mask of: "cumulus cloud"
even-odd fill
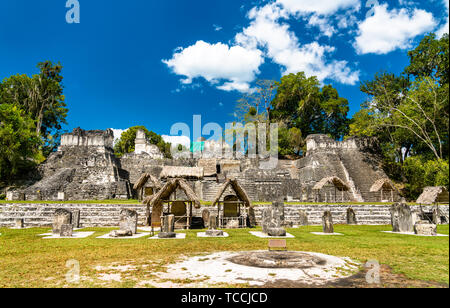
[[[330,37],[337,31],[326,16],[342,9],[356,9],[360,7],[360,0],[278,0],[259,7],[254,7],[247,14],[251,24],[235,35],[234,41],[227,44],[219,42],[214,44],[199,40],[194,45],[184,48],[177,48],[171,59],[162,61],[176,74],[183,77],[182,84],[191,84],[195,78],[203,78],[220,90],[229,91],[252,92],[251,84],[260,72],[259,68],[264,63],[266,57],[281,66],[281,74],[296,73],[303,70],[309,76],[318,76],[319,80],[331,79],[346,84],[354,84],[359,81],[359,71],[353,71],[346,61],[329,60],[329,55],[336,51],[332,47],[315,42],[300,44],[299,40],[286,21],[294,16],[301,16],[307,20],[307,27],[318,27],[323,35]]]
[[[272,59],[272,61],[282,66],[282,74],[296,73],[303,70],[309,76],[317,76],[321,82],[326,79],[332,79],[345,84],[354,84],[359,81],[359,72],[351,70],[348,66],[346,61],[327,61],[327,55],[335,51],[334,47],[325,45],[323,46],[316,42],[301,45],[295,33],[291,31],[289,25],[281,21],[280,18],[285,17],[285,12],[278,6],[274,4],[269,4],[262,8],[255,8],[250,11],[249,16],[252,20],[249,26],[240,33],[236,35],[235,39],[237,43],[248,48],[263,48],[266,52],[266,56]]]
[[[359,24],[358,35],[355,41],[355,47],[359,54],[375,53],[376,54],[385,54],[398,49],[405,49],[411,47],[412,39],[421,34],[433,30],[436,24],[432,14],[420,9],[415,9],[412,11],[405,9],[394,9],[389,11],[386,4],[375,7],[374,15],[369,17]]]
[[[190,147],[190,138],[186,136],[174,136],[162,135],[163,140],[168,143],[171,143],[173,147],[174,146],[180,145],[180,144],[188,148]]]
[[[334,13],[339,10],[344,9],[353,9],[358,10],[360,7],[360,0],[301,0],[277,0],[277,3],[281,4],[289,13],[294,14],[300,14],[315,13],[321,15],[329,15]]]
[[[229,91],[233,90],[244,91],[250,89],[250,84],[256,77],[259,72],[259,67],[264,61],[261,51],[256,49],[250,49],[239,46],[229,46],[223,43],[211,44],[200,40],[195,44],[184,49],[178,49],[170,60],[163,60],[163,62],[171,68],[174,73],[186,77],[182,81],[183,84],[191,84],[193,79],[201,77],[220,88]]]
[[[449,33],[449,0],[443,0],[443,3],[446,9],[446,24],[441,27],[436,33],[439,38],[441,38],[444,34]]]

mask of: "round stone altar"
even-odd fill
[[[305,269],[317,266],[323,266],[327,263],[326,259],[310,254],[301,252],[269,251],[259,251],[255,252],[245,252],[235,255],[227,260],[231,262],[240,265],[264,268],[290,268]]]

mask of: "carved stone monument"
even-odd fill
[[[61,226],[67,224],[71,224],[72,222],[72,214],[70,211],[63,209],[60,209],[56,210],[54,215],[53,222],[52,230],[53,234],[58,234],[58,236],[61,232]]]
[[[206,232],[207,237],[208,236],[215,237],[223,236],[224,235],[223,231],[219,230],[217,230],[217,216],[215,215],[210,215],[209,220],[209,228]]]
[[[308,216],[306,212],[302,210],[299,210],[299,225],[302,226],[307,226],[309,225]]]
[[[120,213],[120,219],[119,224],[120,230],[125,231],[131,231],[133,235],[137,233],[138,215],[136,211],[131,210],[127,209],[123,209]]]
[[[74,229],[76,228],[80,228],[80,210],[75,210],[73,211],[72,212],[72,224]]]
[[[248,220],[247,224],[249,228],[255,228],[256,226],[256,218],[255,211],[252,205],[248,209],[248,213],[247,220]]]
[[[60,236],[63,237],[72,237],[73,235],[73,225],[71,224],[63,224],[62,226],[61,224],[61,229]]]
[[[323,232],[328,234],[332,234],[334,233],[334,229],[332,217],[331,211],[325,211],[323,216],[322,218],[323,228]]]
[[[436,236],[437,234],[437,225],[435,224],[433,224],[427,221],[418,221],[414,226],[414,233],[418,235],[432,236]]]
[[[159,238],[174,238],[176,237],[176,233],[174,232],[175,228],[175,216],[173,215],[165,215],[161,217],[161,231],[158,235]]]
[[[414,232],[414,224],[413,217],[411,209],[403,199],[402,202],[393,204],[390,210],[391,214],[391,220],[393,232]]]
[[[357,224],[357,220],[355,211],[351,208],[348,208],[347,211],[347,224],[350,225],[355,225]]]
[[[286,230],[282,227],[284,220],[284,202],[273,202],[271,208],[266,208],[263,212],[262,222],[263,232],[271,236],[286,236]]]
[[[204,225],[205,228],[209,228],[210,216],[211,215],[209,210],[208,209],[204,209],[202,212],[202,217]]]

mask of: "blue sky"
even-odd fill
[[[262,1],[219,0],[159,1],[137,0],[122,1],[100,0],[80,0],[80,24],[66,23],[66,0],[31,1],[27,0],[1,0],[0,5],[0,79],[19,73],[32,74],[37,72],[36,63],[47,60],[62,63],[66,99],[69,109],[67,131],[79,126],[85,129],[124,129],[136,125],[143,125],[160,134],[169,134],[171,126],[178,121],[192,125],[193,114],[202,115],[203,123],[216,122],[222,125],[233,120],[234,105],[243,92],[252,89],[257,79],[279,79],[286,73],[304,71],[309,75],[317,75],[324,84],[333,84],[342,96],[349,100],[352,114],[356,112],[365,98],[359,90],[360,82],[371,78],[381,69],[399,74],[408,63],[407,50],[416,45],[424,35],[430,32],[448,33],[448,0],[417,1],[401,0],[284,0]]]

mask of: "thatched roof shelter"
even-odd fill
[[[182,190],[186,195],[193,203],[196,208],[200,208],[201,204],[199,199],[195,193],[189,185],[184,179],[176,178],[177,179],[172,179],[167,182],[159,192],[147,199],[146,197],[147,203],[144,203],[150,206],[154,206],[157,203],[161,203],[168,200],[170,197],[178,188]]]
[[[162,171],[160,175],[161,178],[195,178],[199,179],[203,178],[204,174],[204,172],[203,168],[199,167],[190,167],[170,166],[164,166]]]
[[[397,190],[392,182],[388,179],[387,178],[383,178],[376,181],[372,186],[370,190],[370,192],[378,192],[383,189],[384,190],[388,191],[391,190]]]
[[[213,176],[217,174],[217,159],[213,158],[209,159],[200,159],[198,162],[198,167],[203,168],[204,172],[204,176]]]
[[[327,177],[329,178],[324,178],[316,184],[313,188],[313,190],[320,190],[324,187],[330,184],[332,185],[340,191],[348,191],[350,190],[350,186],[345,182],[339,178],[337,177]]]
[[[217,205],[220,200],[220,199],[225,192],[228,187],[231,187],[234,191],[235,192],[237,197],[245,204],[245,206],[249,207],[251,206],[251,202],[249,197],[245,190],[240,186],[237,180],[228,179],[224,184],[219,190],[214,199],[213,204],[214,206]]]
[[[148,173],[146,173],[142,175],[134,186],[133,189],[138,190],[144,187],[148,182],[149,181],[151,181],[151,186],[157,188],[157,189],[161,189],[162,187],[162,185],[160,181],[154,176]]]
[[[416,203],[420,204],[424,204],[445,203],[449,203],[449,193],[446,187],[442,186],[437,186],[439,187],[426,187],[423,192],[419,197],[416,202]]]

